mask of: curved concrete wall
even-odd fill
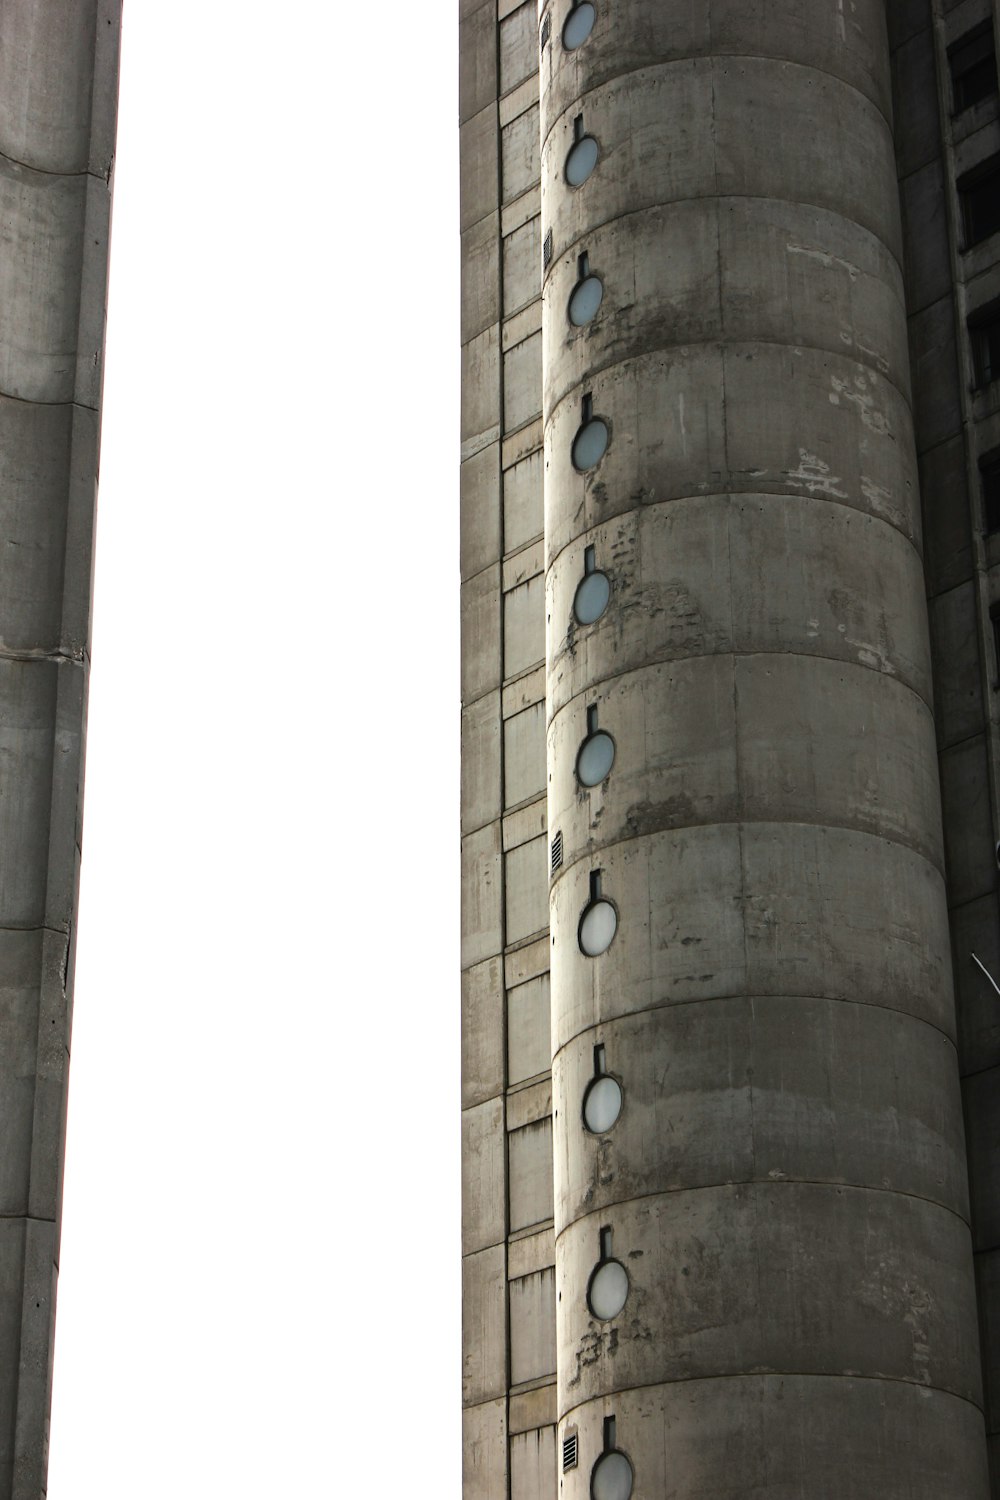
[[[675,5],[597,0],[594,31],[573,53],[560,44],[568,5],[550,3],[541,63],[543,229],[552,234],[543,295],[549,832],[563,837],[551,898],[558,1396],[562,1435],[578,1431],[580,1464],[562,1475],[563,1500],[589,1496],[592,1467],[611,1440],[633,1463],[636,1495],[796,1495],[985,1500],[987,1483],[912,427],[884,15],[878,0],[843,8],[824,0]],[[621,1080],[624,1109],[605,1134],[584,1129],[581,1101],[600,1066]],[[629,1295],[615,1318],[594,1317],[585,1292],[594,1269],[610,1254],[626,1268]],[[607,952],[585,957],[577,933],[597,876],[619,922]],[[615,742],[614,766],[600,786],[581,787],[574,766],[594,717]],[[611,583],[609,608],[595,624],[577,624],[572,604],[589,552]],[[611,435],[604,458],[583,474],[571,462],[573,439],[591,411]],[[604,295],[593,321],[574,328],[566,311],[584,256]],[[598,141],[598,165],[579,188],[565,182],[566,154],[582,133]]]
[[[120,12],[120,0],[6,0],[0,10],[0,473],[0,1033],[0,1444],[0,1496],[37,1500],[45,1485],[64,1116],[72,989],[72,935],[79,864],[94,509],[96,490]]]

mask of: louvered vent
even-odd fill
[[[546,234],[543,244],[543,269],[547,269],[552,259],[553,251],[553,237],[551,228]]]
[[[564,1472],[577,1466],[578,1460],[578,1435],[575,1431],[564,1437],[562,1445],[562,1468]]]
[[[551,16],[547,14],[543,21],[540,34],[540,47],[544,48],[548,41],[551,33]]]
[[[563,861],[563,843],[561,829],[554,834],[551,843],[551,873],[554,873],[561,865]]]

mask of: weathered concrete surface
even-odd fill
[[[550,888],[558,1393],[562,1433],[577,1420],[588,1450],[560,1493],[585,1496],[609,1414],[635,1469],[635,1494],[985,1498],[986,1454],[927,625],[885,14],[876,0],[843,11],[823,0],[659,6],[606,0],[585,43],[569,54],[559,42],[565,12],[554,5],[541,67],[541,220],[553,243],[543,288],[549,834],[563,851]],[[586,1300],[606,1229],[630,1280],[622,1312],[599,1322]],[[583,1093],[602,1066],[621,1082],[623,1113],[599,1138],[583,1128]],[[608,951],[586,957],[577,934],[597,878],[618,919]],[[615,762],[600,786],[580,786],[575,761],[594,719],[615,740]],[[589,550],[612,586],[606,613],[587,626],[572,617]],[[598,314],[577,328],[566,311],[584,257],[604,286]],[[607,452],[583,473],[572,462],[574,436],[592,414],[609,429]],[[980,846],[948,835],[948,864],[971,894],[981,893]],[[565,181],[566,154],[583,133],[595,138],[598,164],[577,189]],[[951,750],[954,796],[963,797],[971,749]]]
[[[94,508],[97,472],[120,13],[118,1],[12,0],[0,10],[0,300],[0,604],[0,1067],[3,1076],[0,1167],[0,1368],[0,1495],[36,1500],[45,1486],[65,1097],[72,999],[72,936],[79,868]]]
[[[706,1379],[621,1391],[612,1399],[599,1399],[574,1409],[559,1431],[577,1426],[580,1444],[580,1466],[562,1477],[564,1500],[589,1500],[589,1474],[602,1448],[603,1417],[615,1413],[618,1445],[630,1458],[647,1494],[679,1500],[690,1495],[735,1500],[867,1500],[884,1492],[884,1474],[892,1474],[893,1492],[914,1500],[949,1500],[987,1493],[980,1411],[964,1399],[914,1384],[849,1375],[837,1377],[753,1374],[736,1379]]]

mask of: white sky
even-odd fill
[[[454,1500],[460,1495],[458,840],[458,412],[457,7],[202,0],[192,9],[158,0],[126,0],[100,491],[84,850],[50,1466],[49,1500],[432,1494]],[[429,1462],[434,1491],[413,1479]]]

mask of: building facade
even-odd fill
[[[74,945],[74,919],[79,871],[94,518],[97,482],[109,232],[116,114],[120,0],[5,0],[0,9],[0,1497],[35,1500],[45,1491]]]
[[[1000,940],[997,919],[1000,615],[1000,121],[993,0],[531,1],[462,0],[463,1232],[466,1500],[784,1496],[983,1500],[1000,1495]]]

